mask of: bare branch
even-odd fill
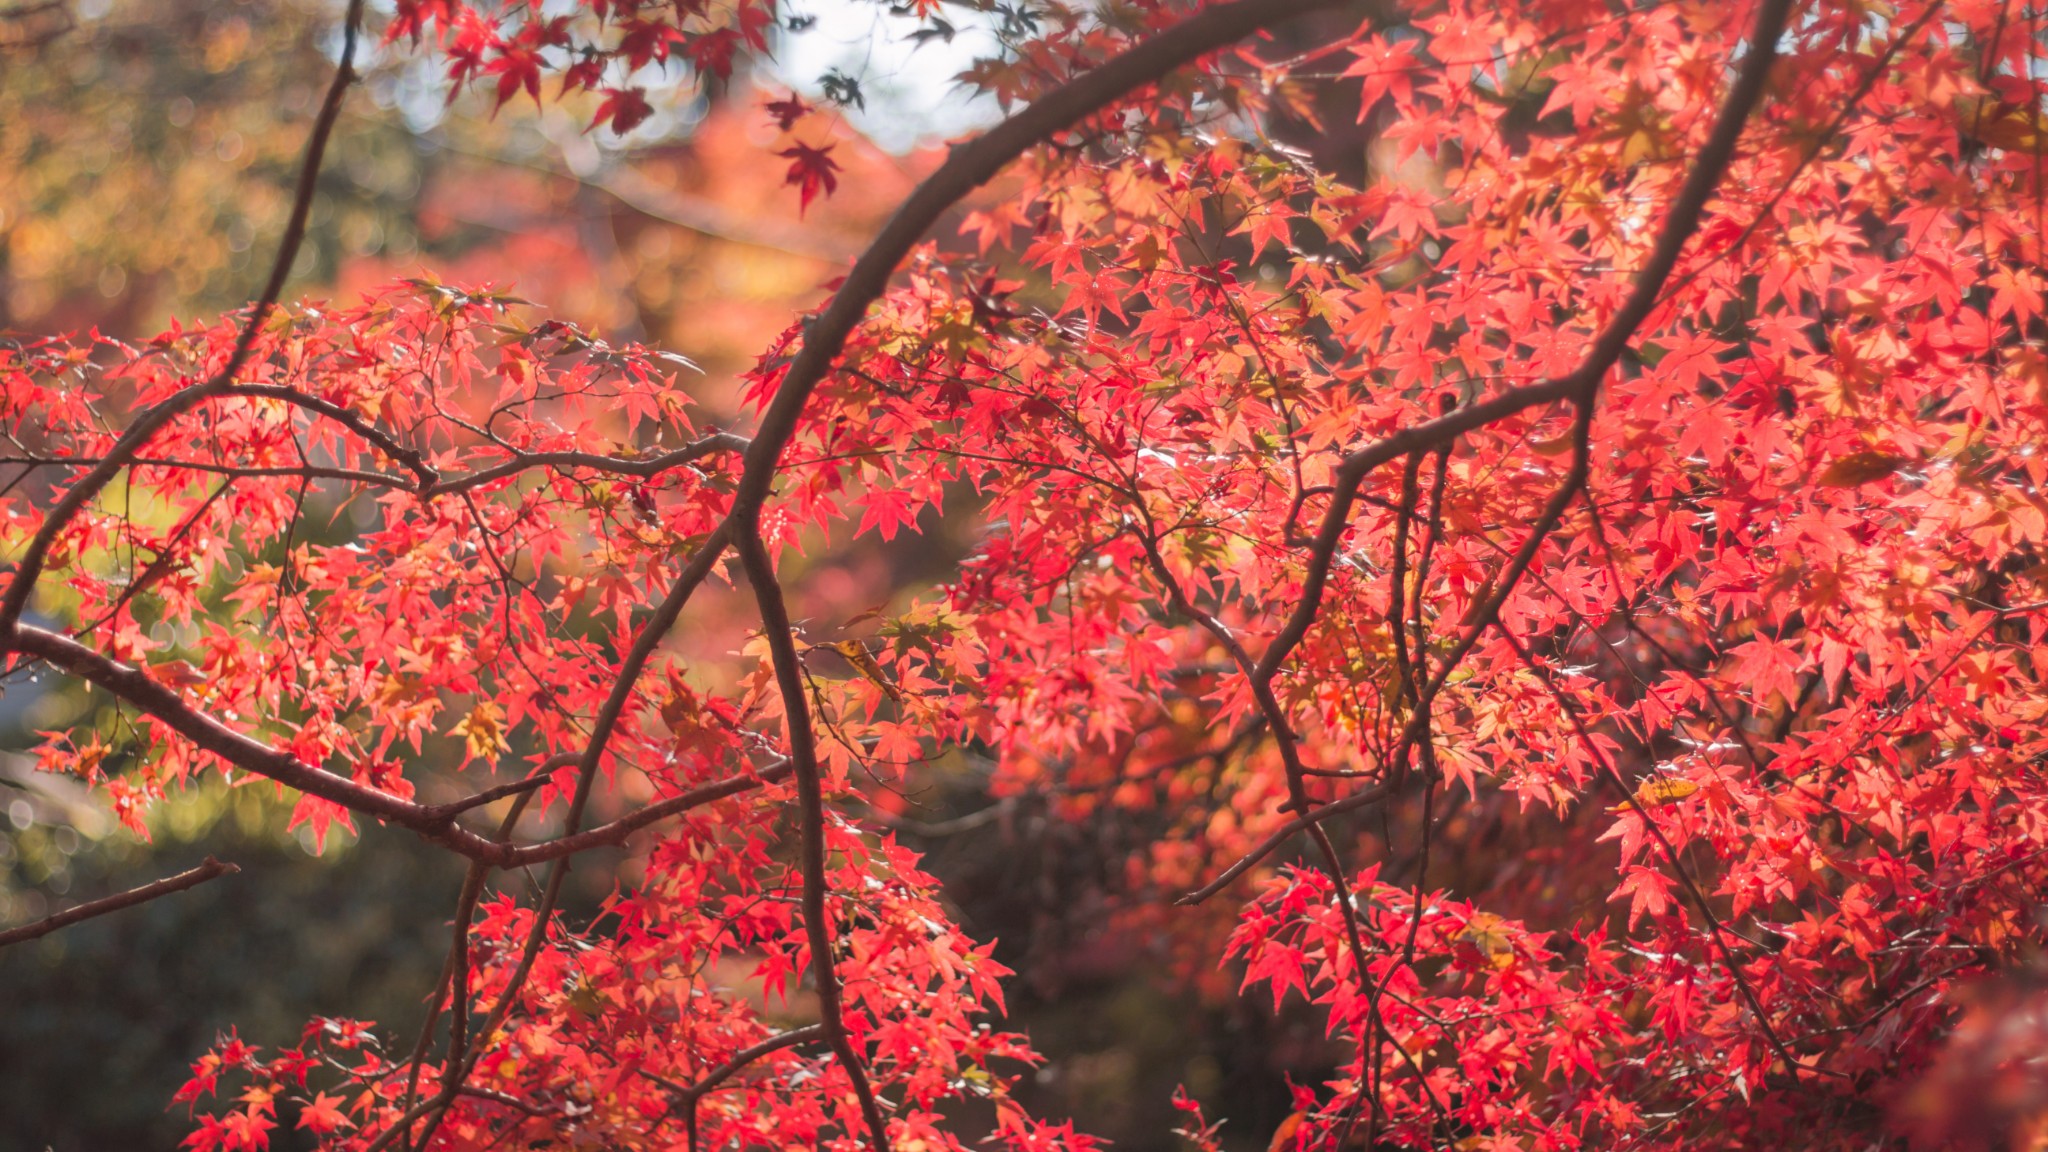
[[[639,459],[576,451],[518,453],[511,460],[466,474],[442,478],[433,484],[422,486],[421,494],[450,494],[469,490],[538,467],[579,468],[650,479],[664,472],[720,452],[744,453],[750,444],[747,438],[728,433],[712,433],[670,453]]]
[[[683,1085],[641,1070],[642,1074],[655,1080],[680,1098],[695,1099],[714,1091],[726,1081],[762,1058],[774,1052],[824,1038],[826,1030],[822,1024],[814,1024],[777,1034],[737,1052],[729,1060],[701,1076],[693,1084]]]
[[[516,867],[545,862],[578,853],[596,847],[621,845],[636,831],[684,812],[740,793],[788,779],[793,768],[786,760],[752,773],[702,785],[582,832],[568,833],[546,841],[513,849],[505,853],[500,867]]]
[[[458,494],[538,468],[581,469],[646,479],[721,452],[743,453],[750,441],[732,433],[711,433],[674,451],[640,459],[579,451],[522,452],[505,461],[467,473],[444,477],[424,462],[420,453],[404,446],[351,411],[288,388],[240,386],[228,394],[281,400],[333,418],[415,473],[415,479],[361,469],[317,465],[263,466],[133,455],[126,463],[132,467],[154,467],[223,475],[235,478],[290,477],[337,480],[413,492],[421,497]],[[105,463],[108,457],[6,456],[0,463],[33,467],[97,468]]]
[[[230,385],[219,392],[221,396],[276,400],[321,415],[341,425],[414,473],[422,490],[431,488],[439,478],[437,472],[425,462],[420,452],[406,447],[350,409],[285,385]]]
[[[108,897],[86,903],[31,923],[0,932],[0,948],[38,938],[72,924],[139,905],[169,894],[185,890],[220,876],[240,872],[239,866],[209,857],[201,865],[182,873]]]
[[[460,800],[434,806],[431,810],[436,816],[451,818],[462,813],[510,796],[527,794],[546,783],[555,770],[573,765],[580,760],[580,753],[563,753],[549,758],[538,765],[523,779],[488,788]]]

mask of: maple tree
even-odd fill
[[[1119,930],[1167,933],[1187,970],[1239,963],[1245,994],[1312,1001],[1348,1056],[1326,1082],[1302,1085],[1275,1147],[1541,1148],[1974,1145],[2036,1137],[2045,1093],[2026,1067],[2048,814],[2043,310],[2043,13],[2015,0],[1619,5],[1562,0],[1338,6],[1306,0],[1009,11],[1002,51],[967,74],[1010,114],[949,152],[811,313],[795,319],[746,376],[744,426],[704,417],[687,360],[536,316],[506,288],[415,278],[353,301],[281,302],[364,29],[354,3],[270,280],[250,310],[129,344],[91,333],[0,343],[9,442],[0,645],[119,701],[124,725],[50,733],[39,766],[91,782],[138,833],[155,801],[213,772],[291,790],[294,828],[391,824],[467,860],[445,965],[416,1039],[322,1017],[295,1038],[222,1036],[178,1096],[196,1149],[256,1149],[295,1129],[333,1148],[962,1146],[962,1108],[992,1110],[991,1139],[1022,1150],[1094,1146],[1014,1101],[1034,1049],[998,1024],[1006,973],[889,829],[948,755],[986,756],[995,798],[1037,797],[1068,821],[1121,813],[1140,823]],[[642,76],[679,66],[709,84],[767,46],[773,6],[595,1],[553,10],[402,0],[381,33],[502,103],[588,92],[595,130],[631,131],[652,109]],[[871,613],[793,620],[789,600],[830,541],[914,533],[948,515],[982,529],[951,580]],[[1384,126],[1362,182],[1344,185],[1266,133],[1337,87]],[[843,184],[822,108],[779,94],[760,109],[802,211]],[[1457,884],[1457,812],[1487,804],[1517,828],[1532,875]],[[582,853],[625,844],[633,863],[594,920],[561,914],[564,878]],[[207,881],[213,864],[0,936],[8,944]],[[741,649],[677,643],[683,620],[746,605]],[[429,802],[418,787],[434,764],[479,779],[463,798]],[[1259,33],[1315,13],[1314,43],[1285,50]],[[781,1027],[770,1003],[814,995],[815,1022]],[[1181,1097],[1190,1142],[1220,1146],[1199,1102]],[[1591,877],[1591,906],[1558,893]]]

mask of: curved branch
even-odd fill
[[[687,1148],[692,1152],[698,1149],[697,1106],[702,1097],[714,1091],[726,1081],[762,1058],[777,1051],[826,1037],[827,1030],[821,1023],[787,1031],[768,1038],[740,1051],[723,1064],[705,1074],[692,1084],[682,1085],[644,1069],[635,1069],[639,1074],[659,1084],[674,1096],[671,1107],[656,1124],[660,1124],[680,1105],[684,1110]]]
[[[1707,140],[1671,209],[1627,300],[1603,329],[1584,361],[1569,375],[1522,388],[1409,427],[1347,455],[1337,474],[1334,498],[1318,531],[1298,604],[1257,665],[1255,678],[1269,681],[1314,622],[1334,555],[1349,524],[1349,510],[1366,475],[1383,463],[1451,443],[1465,433],[1543,403],[1568,399],[1576,409],[1573,462],[1567,479],[1543,510],[1530,534],[1456,646],[1423,689],[1384,782],[1301,814],[1275,831],[1208,884],[1180,898],[1179,904],[1197,904],[1215,894],[1295,835],[1318,827],[1323,820],[1386,800],[1406,782],[1408,753],[1425,725],[1432,700],[1498,612],[1578,488],[1587,470],[1589,422],[1600,384],[1659,301],[1659,293],[1726,170],[1745,123],[1760,100],[1790,8],[1791,0],[1762,0],[1751,35],[1750,47]]]
[[[569,838],[578,834],[578,827],[609,740],[637,685],[638,678],[674,624],[691,595],[707,579],[724,554],[732,533],[729,519],[713,529],[647,621],[618,669],[613,687],[592,723],[588,743],[578,769],[578,780],[564,823]]]
[[[142,710],[204,751],[243,769],[364,814],[412,829],[474,859],[495,859],[507,850],[453,823],[452,817],[441,817],[433,809],[360,784],[307,763],[235,730],[184,702],[175,691],[151,678],[145,671],[114,660],[67,637],[28,625],[17,625],[13,646],[24,655],[40,658],[71,675],[103,689]]]
[[[202,864],[185,872],[105,898],[80,905],[37,921],[0,932],[0,948],[38,938],[69,925],[148,902],[162,896],[185,890],[220,876],[239,872],[239,867],[208,856]]]
[[[746,437],[721,432],[709,434],[683,447],[662,455],[637,459],[574,451],[522,452],[505,462],[460,475],[441,478],[434,483],[422,485],[420,495],[460,493],[538,467],[583,468],[616,474],[647,478],[720,452],[745,453],[750,442]]]
[[[258,465],[246,466],[213,462],[180,460],[161,457],[133,456],[126,462],[133,468],[158,468],[240,478],[297,478],[311,480],[332,479],[379,487],[411,490],[412,485],[402,477],[364,470],[314,465]],[[93,468],[103,463],[106,457],[68,457],[12,456],[0,458],[0,465],[16,465],[31,469],[45,467]]]
[[[573,765],[580,761],[580,753],[562,753],[551,757],[536,765],[527,776],[519,780],[487,788],[459,800],[433,806],[429,810],[438,818],[452,818],[460,814],[510,796],[527,794],[545,784],[556,770]]]
[[[911,194],[852,268],[826,307],[806,324],[801,349],[788,366],[748,450],[736,507],[758,508],[766,498],[780,454],[792,436],[807,398],[825,376],[869,306],[885,292],[896,268],[945,212],[1028,150],[1140,86],[1257,31],[1307,13],[1337,5],[1341,0],[1237,0],[1211,7],[1061,85],[978,138],[953,147],[947,160]]]
[[[361,469],[316,465],[244,465],[135,455],[125,461],[129,467],[154,467],[244,478],[286,477],[338,480],[411,492],[421,497],[458,494],[537,468],[577,468],[646,479],[721,452],[744,453],[750,441],[745,437],[725,432],[712,433],[670,452],[641,459],[570,450],[515,453],[511,459],[467,473],[444,476],[425,463],[420,452],[406,448],[347,409],[286,387],[238,386],[225,395],[275,399],[299,406],[336,420],[412,471],[417,479],[410,482],[400,476]],[[0,466],[95,468],[104,464],[108,457],[0,456]]]
[[[1303,638],[1320,608],[1322,594],[1361,482],[1375,469],[1389,461],[1455,441],[1465,433],[1549,402],[1592,396],[1658,303],[1661,289],[1700,222],[1706,203],[1721,182],[1747,120],[1761,99],[1791,5],[1790,0],[1762,0],[1750,38],[1748,52],[1711,129],[1624,303],[1599,333],[1584,360],[1568,375],[1520,388],[1409,427],[1349,453],[1337,471],[1333,498],[1316,535],[1297,605],[1261,659],[1258,671],[1269,678]]]
[[[418,486],[423,491],[433,486],[439,478],[436,470],[426,463],[419,451],[405,447],[387,433],[371,424],[354,411],[335,403],[291,387],[276,385],[234,385],[222,389],[220,395],[226,397],[271,399],[310,411],[334,421],[375,446],[387,456],[403,465],[418,477]]]
[[[514,848],[504,854],[502,867],[516,867],[546,862],[602,846],[620,846],[635,832],[676,815],[734,795],[788,779],[792,774],[792,765],[786,760],[758,771],[699,786],[588,830],[562,835],[546,841]]]
[[[824,1035],[846,1071],[867,1126],[874,1152],[890,1152],[887,1123],[868,1077],[863,1059],[845,1025],[841,986],[833,960],[836,936],[825,900],[830,887],[827,871],[823,790],[801,663],[786,606],[757,521],[751,519],[737,530],[736,551],[754,589],[784,711],[791,765],[797,786],[800,823],[801,906]]]
[[[641,1069],[640,1073],[661,1084],[680,1099],[694,1100],[713,1091],[729,1079],[765,1056],[780,1050],[823,1038],[826,1030],[822,1024],[813,1024],[777,1034],[737,1052],[728,1060],[705,1074],[692,1084],[682,1085]]]
[[[954,148],[947,161],[914,191],[855,265],[823,311],[808,322],[801,349],[788,366],[749,446],[727,525],[731,527],[731,541],[754,588],[783,705],[801,816],[803,913],[826,1036],[849,1077],[876,1152],[889,1150],[887,1125],[853,1041],[846,1032],[832,956],[833,932],[828,918],[822,786],[800,662],[771,557],[760,533],[759,513],[770,492],[782,453],[794,434],[810,394],[825,377],[870,305],[884,293],[898,265],[946,211],[1030,148],[1165,73],[1271,24],[1333,4],[1336,0],[1239,0],[1207,9],[1060,86],[981,137]],[[593,741],[592,767],[602,738]]]
[[[529,845],[515,846],[481,836],[457,824],[454,817],[485,802],[523,791],[543,782],[530,776],[445,805],[421,805],[360,784],[307,763],[230,728],[181,700],[175,691],[149,677],[146,672],[114,660],[67,637],[25,624],[18,628],[17,645],[23,654],[43,659],[64,672],[103,689],[153,717],[203,750],[237,767],[358,812],[408,829],[469,859],[509,868],[553,861],[597,846],[622,844],[632,833],[685,811],[789,777],[788,763],[694,788],[594,828]],[[557,757],[545,763],[557,768],[585,761],[585,754]]]

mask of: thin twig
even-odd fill
[[[693,1152],[697,1149],[697,1106],[702,1097],[714,1091],[732,1077],[766,1056],[783,1049],[826,1038],[827,1030],[821,1023],[780,1033],[741,1050],[691,1084],[683,1085],[645,1069],[636,1069],[638,1074],[659,1084],[674,1096],[670,1111],[677,1105],[683,1106],[688,1148]]]
[[[1619,793],[1625,805],[1637,816],[1711,930],[1713,945],[1721,953],[1724,967],[1771,1048],[1790,1070],[1806,1071],[1833,1078],[1846,1079],[1845,1074],[1806,1064],[1793,1055],[1776,1031],[1727,940],[1728,932],[1672,843],[1648,812],[1592,735],[1577,704],[1564,694],[1549,676],[1543,674],[1519,638],[1508,628],[1495,620],[1494,627],[1547,690],[1566,717],[1582,745],[1601,770],[1603,776]]]
[[[172,893],[179,892],[220,876],[240,872],[239,867],[208,856],[202,864],[185,872],[108,897],[82,904],[37,921],[0,932],[0,948],[40,937],[75,923],[132,907]]]

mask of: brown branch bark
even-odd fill
[[[259,466],[135,455],[126,461],[130,467],[157,467],[242,478],[291,477],[310,479],[331,479],[410,492],[421,497],[458,494],[538,468],[580,469],[646,479],[721,452],[744,453],[748,439],[729,433],[712,433],[674,451],[640,459],[577,451],[517,452],[505,461],[465,473],[443,476],[424,463],[420,456],[347,410],[322,401],[305,407],[320,414],[345,416],[344,425],[414,471],[414,479],[375,471],[319,465]],[[0,466],[98,468],[108,457],[0,456]],[[254,385],[236,389],[233,395],[258,395]],[[281,394],[268,397],[296,403]],[[292,393],[291,389],[271,389],[277,393]]]
[[[727,1061],[703,1075],[692,1084],[683,1085],[643,1069],[638,1070],[639,1074],[661,1085],[674,1096],[670,1112],[678,1105],[684,1108],[687,1146],[693,1152],[697,1149],[697,1106],[702,1097],[714,1091],[732,1077],[766,1056],[783,1049],[826,1038],[827,1029],[820,1023],[777,1034],[739,1051]]]
[[[869,306],[885,292],[898,264],[944,212],[1033,146],[1165,73],[1270,24],[1332,4],[1335,0],[1240,0],[1210,8],[1057,88],[977,140],[955,148],[944,165],[916,189],[853,268],[824,310],[808,323],[802,347],[785,372],[748,449],[728,525],[733,527],[733,544],[755,590],[783,703],[802,823],[803,908],[826,1036],[847,1072],[876,1152],[888,1152],[887,1126],[859,1056],[845,1030],[826,902],[824,803],[800,660],[772,562],[760,533],[759,514],[811,391],[823,380]]]
[[[1237,0],[1213,6],[1058,87],[977,139],[954,147],[945,163],[914,191],[852,268],[828,304],[806,327],[802,347],[787,369],[753,439],[735,506],[759,508],[766,498],[781,452],[792,436],[806,400],[826,374],[870,305],[885,292],[896,268],[943,214],[1029,149],[1139,87],[1254,32],[1319,9],[1336,6],[1341,0]]]
[[[429,465],[418,450],[406,447],[389,434],[350,409],[288,386],[247,384],[227,386],[219,391],[222,398],[269,399],[314,413],[341,425],[414,473],[420,490],[431,488],[439,478],[436,470]]]
[[[537,955],[571,853],[624,836],[638,825],[763,782],[771,772],[709,786],[587,833],[577,830],[597,769],[639,676],[692,593],[713,570],[729,545],[736,546],[757,592],[789,718],[791,757],[785,770],[797,779],[803,827],[804,903],[827,1033],[852,1082],[876,1152],[888,1149],[886,1121],[843,1025],[825,902],[822,790],[793,637],[759,525],[759,514],[806,402],[871,304],[883,294],[901,261],[943,213],[1025,151],[1147,82],[1267,25],[1332,4],[1337,0],[1241,0],[1212,7],[1060,86],[981,138],[955,148],[949,160],[916,190],[859,260],[823,312],[815,317],[746,451],[734,509],[701,548],[642,629],[592,727],[562,838],[521,849],[498,845],[455,824],[454,810],[424,807],[356,784],[272,749],[199,712],[143,673],[52,633],[19,625],[19,617],[50,548],[67,523],[174,417],[217,395],[229,394],[301,240],[313,174],[352,71],[350,64],[362,0],[353,0],[347,53],[322,112],[302,178],[303,195],[269,286],[225,367],[211,379],[145,412],[100,463],[68,490],[24,555],[0,604],[0,640],[104,687],[230,763],[359,811],[408,827],[479,862],[504,866],[554,860],[521,961],[480,1034],[486,1034],[503,1018]],[[398,1137],[410,1142],[413,1122],[426,1117],[425,1141],[460,1091],[482,1049],[451,1058],[457,1066],[434,1098],[412,1109],[372,1145],[382,1148]],[[425,462],[380,434],[368,439],[418,475],[423,495],[443,484]],[[301,403],[307,398],[251,385],[245,393]],[[505,473],[486,470],[461,482],[473,487]],[[568,467],[593,462],[564,458]]]
[[[692,789],[594,828],[529,845],[502,844],[460,826],[454,817],[478,804],[474,797],[442,805],[421,805],[360,784],[301,761],[231,728],[185,703],[176,692],[137,669],[113,660],[69,638],[24,624],[17,629],[18,650],[103,689],[152,716],[200,748],[238,767],[355,811],[409,829],[466,857],[506,869],[548,862],[598,846],[622,844],[633,832],[685,811],[786,778],[790,769],[785,763]],[[532,786],[527,780],[492,789],[493,799]]]
[[[407,1085],[401,1108],[410,1111],[417,1094],[418,1082],[445,999],[450,1004],[451,1018],[449,1049],[452,1061],[465,1045],[468,984],[468,940],[477,903],[491,867],[484,862],[472,861],[467,869],[452,925],[452,938],[436,988],[429,1000],[429,1009],[408,1064]],[[506,841],[533,797],[530,789],[520,793],[500,823],[495,840]],[[544,779],[548,765],[543,765],[530,780],[536,784]]]
[[[489,858],[501,851],[484,838],[434,816],[432,809],[359,784],[311,765],[230,728],[218,720],[189,706],[170,688],[149,677],[143,670],[123,664],[64,636],[28,625],[15,627],[14,648],[22,654],[43,659],[60,670],[103,689],[157,719],[201,749],[243,769],[367,815],[422,832],[467,856]]]
[[[512,460],[464,474],[445,477],[420,489],[421,496],[463,492],[537,467],[578,468],[649,479],[672,469],[721,452],[743,453],[749,445],[747,438],[728,433],[712,433],[669,453],[638,459],[575,451],[517,453]]]
[[[202,864],[185,872],[108,897],[83,904],[37,921],[0,932],[0,948],[38,938],[72,924],[139,905],[169,894],[185,890],[220,876],[240,872],[238,866],[220,861],[209,855]]]
[[[802,669],[787,610],[756,519],[738,525],[736,551],[754,589],[784,710],[790,759],[797,787],[800,824],[800,869],[803,885],[801,903],[824,1034],[845,1070],[866,1123],[874,1152],[890,1150],[886,1121],[866,1073],[865,1062],[845,1027],[841,989],[833,955],[836,933],[830,919],[826,898],[831,886],[827,874],[823,792]]]

